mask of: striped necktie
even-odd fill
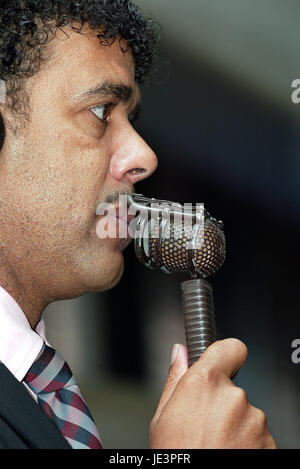
[[[79,389],[69,367],[61,355],[49,346],[45,345],[40,357],[35,361],[24,379],[25,382],[33,392],[37,395],[38,403],[49,417],[54,422],[73,449],[101,449],[102,447],[100,438],[94,421],[85,402],[82,397]]]

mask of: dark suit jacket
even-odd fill
[[[71,447],[62,435],[60,431],[33,399],[23,385],[12,374],[0,361],[0,449],[71,449]]]

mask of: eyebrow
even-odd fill
[[[107,97],[116,98],[124,102],[128,102],[131,98],[133,94],[133,88],[120,84],[116,84],[106,81],[105,82],[75,96],[74,100],[78,102],[82,101],[87,98],[91,96],[97,96],[107,98]]]
[[[105,82],[90,89],[82,93],[78,94],[73,98],[76,102],[80,102],[86,99],[91,96],[97,96],[103,98],[113,98],[117,99],[126,103],[129,102],[133,94],[133,89],[125,85],[120,84],[116,84],[106,81]],[[129,116],[129,121],[133,124],[137,121],[141,113],[142,108],[140,100],[131,112]]]

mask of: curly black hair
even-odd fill
[[[136,66],[136,80],[141,84],[149,74],[154,62],[154,58],[159,56],[159,41],[154,22],[144,17],[139,7],[129,0],[0,0],[0,79],[5,80],[10,107],[17,110],[24,80],[37,73],[46,58],[43,54],[45,47],[55,36],[57,30],[69,25],[75,32],[82,33],[83,26],[87,25],[96,32],[101,45],[109,45],[118,37],[125,40],[132,51]]]

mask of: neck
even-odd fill
[[[11,295],[21,308],[28,320],[32,329],[34,329],[40,320],[43,311],[49,302],[46,301],[37,285],[33,285],[30,281],[30,276],[24,276],[26,281],[22,280],[22,276],[16,274],[15,270],[10,266],[5,266],[1,258],[0,275],[0,285]]]

